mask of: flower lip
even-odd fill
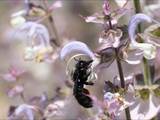
[[[131,18],[131,19],[129,23],[128,31],[129,33],[130,41],[131,39],[130,49],[139,49],[143,51],[143,56],[147,59],[151,59],[155,58],[156,54],[156,46],[152,45],[154,44],[148,43],[138,43],[136,40],[136,36],[135,32],[138,24],[141,22],[146,21],[151,23],[152,21],[153,23],[153,19],[150,17],[144,14],[140,13],[135,15]]]
[[[136,42],[135,39],[136,35],[135,34],[137,26],[140,22],[146,21],[150,23],[152,22],[152,19],[148,16],[144,14],[140,13],[137,14],[133,16],[132,17],[129,23],[128,31],[130,39],[131,39],[131,42]]]
[[[78,53],[76,52],[88,55],[89,57],[93,59],[95,57],[94,54],[88,47],[85,43],[78,41],[75,41],[71,42],[67,44],[61,49],[60,56],[61,60],[66,60],[64,59],[72,53]]]

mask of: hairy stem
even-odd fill
[[[116,58],[117,63],[117,67],[119,72],[121,87],[124,88],[125,88],[125,83],[123,71],[120,59],[117,57]],[[130,111],[129,107],[128,106],[125,110],[126,118],[127,120],[131,120]],[[118,56],[118,50],[119,49],[115,48],[116,56],[117,56]]]
[[[123,88],[125,88],[125,83],[123,71],[121,63],[121,58],[120,60],[118,56],[120,55],[118,55],[119,51],[118,48],[115,48],[116,57],[118,72],[119,70],[120,81],[122,89]],[[129,107],[128,106],[125,110],[126,118],[126,120],[131,120],[130,111]],[[113,28],[110,16],[105,16],[110,19],[108,19],[109,21],[109,25],[110,29],[114,29]]]
[[[145,85],[150,85],[151,83],[151,75],[149,63],[147,59],[143,57],[143,76]],[[138,0],[134,0],[135,11],[136,13],[140,13],[141,11],[140,1]],[[139,24],[138,28],[138,32],[141,33],[142,31],[141,24]]]
[[[53,31],[55,35],[56,39],[53,39],[52,41],[55,45],[59,47],[60,45],[60,38],[58,34],[58,32],[56,28],[53,16],[50,14],[49,13],[48,20]],[[47,0],[43,0],[44,5],[47,12],[49,12],[48,9],[48,5],[46,1]]]

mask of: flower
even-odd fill
[[[73,41],[67,44],[61,49],[60,56],[61,59],[64,60],[66,56],[67,56],[73,52],[79,52],[85,54],[86,54],[92,58],[94,58],[94,54],[88,47],[85,43],[78,41]]]
[[[124,109],[128,107],[129,105],[130,107],[130,103],[129,103],[122,98],[119,93],[116,93],[106,92],[104,95],[103,101],[101,102],[96,99],[93,98],[94,102],[97,103],[98,110],[99,111],[97,116],[96,114],[96,118],[98,117],[100,119],[104,118],[106,119],[113,120],[117,120],[115,119],[119,118],[120,114],[121,113],[125,110]]]
[[[138,49],[142,51],[143,55],[146,59],[151,59],[155,58],[156,54],[156,46],[152,43],[146,43],[148,41],[144,41],[145,43],[140,43],[136,41],[136,37],[135,33],[137,26],[140,22],[146,21],[150,23],[154,21],[155,20],[153,20],[148,16],[144,14],[140,13],[138,14],[137,14],[133,16],[132,17],[129,23],[128,31],[131,42],[130,47],[130,49]]]
[[[53,50],[50,44],[50,39],[49,34],[47,29],[44,25],[36,23],[37,22],[27,22],[22,25],[18,27],[18,30],[21,32],[26,32],[27,41],[24,42],[26,42],[26,46],[24,52],[24,59],[27,60],[35,60],[37,62],[41,62],[51,58],[51,57]]]
[[[65,102],[61,100],[57,100],[59,101],[55,101],[54,103],[49,104],[46,108],[44,112],[44,118],[48,118],[58,116],[62,116],[63,114],[62,110],[61,112],[62,108],[64,108],[65,104]]]
[[[122,31],[119,29],[114,30],[110,29],[106,32],[104,32],[106,31],[102,32],[102,34],[99,39],[99,43],[103,44],[104,47],[105,45],[106,49],[108,47],[112,47],[117,48],[118,47],[120,43],[120,39],[122,36]]]
[[[35,106],[30,105],[26,104],[22,104],[20,105],[13,110],[15,111],[11,112],[13,113],[9,115],[8,118],[9,120],[20,119],[34,120],[35,115],[34,117],[34,111],[38,111],[38,108]]]
[[[76,63],[75,59],[80,59],[87,60],[87,61],[92,59],[93,60],[91,68],[92,73],[91,74],[88,78],[88,79],[92,80],[97,78],[97,75],[93,72],[93,68],[96,67],[97,63],[98,65],[100,61],[99,62],[99,58],[96,58],[96,56],[94,54],[85,43],[78,41],[74,41],[70,42],[65,45],[64,46],[61,50],[60,52],[60,56],[61,60],[65,60],[67,62],[66,71],[67,75],[71,75],[71,74]],[[67,58],[69,59],[66,59]]]
[[[17,85],[15,86],[10,89],[9,89],[7,93],[8,97],[12,97],[11,98],[19,95],[23,95],[22,94],[24,90],[24,86],[20,85]]]
[[[8,72],[2,75],[2,78],[7,81],[10,82],[14,82],[20,78],[25,72],[26,71],[15,66],[11,66],[8,71]]]
[[[110,10],[109,0],[105,0],[103,5],[102,8],[103,8],[103,12],[93,14],[92,16],[84,17],[82,15],[82,19],[83,17],[87,23],[89,22],[96,23],[105,24],[109,25],[110,24],[106,22],[109,20],[107,16],[110,16],[112,25],[117,24],[117,20],[123,16],[123,15],[127,13],[125,12],[128,12],[128,9],[125,8],[127,4],[128,1],[126,1],[126,3],[119,9],[117,9],[113,11]]]
[[[108,92],[104,94],[104,101],[107,107],[107,112],[111,115],[117,116],[120,114],[118,113],[122,111],[129,106],[129,103],[124,100],[119,94],[120,93],[113,93],[115,94]]]
[[[62,7],[62,3],[61,1],[57,1],[53,2],[49,8],[46,9],[48,9],[48,13],[47,12],[42,6],[36,5],[32,3],[30,3],[30,2],[26,0],[25,2],[26,6],[26,8],[17,12],[12,14],[11,19],[11,24],[13,27],[17,27],[21,25],[26,22],[25,16],[26,17],[40,17],[45,18],[49,16],[50,15],[47,15],[52,13],[52,11],[58,8]]]
[[[130,114],[131,112],[131,118],[138,119],[142,119],[146,120],[151,119],[156,116],[160,109],[159,103],[160,104],[159,98],[154,97],[152,94],[148,96],[148,99],[144,100],[140,99],[142,98],[137,98],[134,103],[133,106],[130,106],[134,108],[132,108]]]

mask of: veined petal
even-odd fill
[[[80,52],[89,56],[92,58],[94,58],[94,54],[88,47],[85,43],[78,41],[74,41],[72,42],[71,42],[65,45],[62,49],[60,53],[60,57],[62,61],[63,59],[64,61],[65,57],[74,52]]]

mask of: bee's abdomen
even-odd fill
[[[86,108],[89,108],[93,106],[92,99],[84,93],[84,90],[83,85],[78,84],[80,85],[75,84],[74,88],[73,93],[76,99],[79,104]]]
[[[87,108],[93,107],[93,103],[91,98],[83,93],[79,94],[81,93],[77,94],[76,93],[75,98],[76,98],[78,103],[84,107]]]

